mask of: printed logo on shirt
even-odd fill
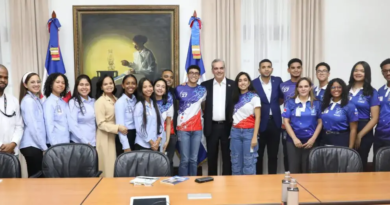
[[[327,108],[321,113],[324,114],[325,114],[329,112],[329,108]]]
[[[358,115],[358,111],[356,107],[355,110],[355,115]]]
[[[287,109],[285,107],[283,112],[287,112]]]
[[[314,105],[312,109],[311,107],[311,114],[312,116],[316,116],[316,109]]]
[[[184,98],[187,97],[188,93],[187,95],[187,92],[180,92],[180,97]]]
[[[364,95],[360,95],[358,101],[360,103],[365,103],[366,101],[366,99]]]
[[[334,116],[336,116],[340,117],[342,113],[342,109],[340,108],[336,108],[336,110]]]
[[[283,86],[282,88],[282,92],[285,93],[289,91],[289,87],[287,86]]]
[[[382,102],[383,100],[383,96],[379,96],[379,101]]]

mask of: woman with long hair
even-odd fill
[[[116,124],[124,125],[128,131],[126,136],[120,132],[116,138],[116,151],[118,156],[124,152],[130,152],[131,150],[135,150],[135,144],[136,133],[133,112],[134,114],[135,105],[137,101],[135,94],[137,86],[137,80],[135,76],[131,74],[124,76],[122,81],[122,85],[123,91],[122,95],[115,104],[115,114]]]
[[[321,102],[316,99],[312,89],[312,81],[308,78],[302,78],[298,80],[295,90],[295,95],[287,101],[282,115],[284,119],[284,123],[288,135],[287,142],[287,151],[289,158],[289,167],[291,173],[307,173],[307,163],[310,152],[314,145],[316,140],[322,129],[321,110]]]
[[[323,141],[325,145],[329,145],[342,146],[346,147],[353,148],[357,132],[357,128],[358,114],[357,110],[354,104],[349,101],[349,94],[347,86],[345,82],[341,78],[337,78],[330,81],[325,91],[323,96],[322,109],[321,108],[322,113],[321,117],[323,124],[324,135]]]
[[[67,103],[63,99],[67,93],[69,86],[67,77],[61,73],[54,73],[49,75],[45,83],[44,90],[44,94],[47,98],[43,104],[45,124],[46,125],[47,143],[50,146],[57,144],[70,142],[69,121],[69,108]]]
[[[43,154],[47,149],[45,123],[43,111],[43,106],[40,99],[41,81],[39,75],[33,72],[27,72],[22,78],[20,85],[20,95],[19,100],[21,103],[21,114],[23,119],[24,125],[24,129],[23,136],[20,143],[20,150],[25,158],[27,165],[28,175],[29,177],[41,171],[42,167],[42,162]]]
[[[135,123],[136,131],[136,135],[135,146],[137,150],[144,150],[142,149],[157,151],[159,150],[159,146],[163,136],[162,135],[163,127],[161,116],[154,95],[152,81],[146,78],[142,78],[137,89],[137,93],[138,101],[135,107],[134,114]]]
[[[172,120],[174,111],[173,110],[173,99],[171,95],[168,91],[167,83],[164,79],[160,78],[155,81],[153,86],[154,88],[154,92],[155,98],[157,102],[158,108],[160,112],[164,125],[163,140],[161,144],[162,146],[161,150],[164,154],[165,153],[168,145],[169,144],[170,136],[173,132],[174,135],[174,129]],[[173,159],[168,159],[171,160]]]
[[[355,142],[355,148],[359,153],[363,163],[363,168],[366,169],[368,159],[368,155],[374,140],[373,131],[374,126],[378,123],[379,115],[379,104],[378,93],[376,89],[371,86],[371,71],[370,67],[368,63],[364,61],[358,61],[353,67],[351,71],[348,88],[349,90],[350,102],[356,106],[358,112],[359,122],[358,120],[357,136]]]
[[[97,83],[96,87],[97,91],[96,94],[95,111],[97,127],[98,127],[96,137],[96,145],[97,151],[99,155],[99,170],[103,170],[103,176],[108,177],[113,177],[114,167],[116,157],[115,140],[116,135],[119,132],[125,135],[127,134],[127,129],[125,126],[116,124],[115,119],[115,109],[114,105],[117,100],[115,96],[116,90],[114,80],[112,76],[105,75],[100,77]]]
[[[253,85],[249,75],[244,72],[240,72],[235,79],[235,88],[232,94],[233,101],[232,105],[234,106],[233,111],[233,125],[230,136],[231,140],[230,144],[232,168],[232,175],[256,175],[256,167],[258,152],[258,141],[257,136],[259,128],[260,122],[261,106],[260,99]]]
[[[84,143],[96,147],[96,133],[95,112],[94,108],[95,100],[92,96],[91,86],[91,79],[85,74],[78,76],[76,80],[72,97],[69,102],[70,116],[70,120],[69,120],[71,136],[70,137],[71,142],[78,143]]]

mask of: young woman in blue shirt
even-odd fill
[[[47,149],[46,140],[46,136],[45,123],[43,111],[43,106],[40,99],[41,89],[41,80],[38,74],[31,72],[27,72],[23,77],[21,81],[20,88],[20,95],[19,99],[21,103],[21,114],[23,119],[24,125],[24,130],[22,138],[20,144],[20,150],[26,160],[28,173],[29,177],[41,171],[42,167],[42,162],[43,154]]]
[[[135,107],[134,115],[136,134],[135,146],[138,151],[143,149],[157,151],[159,150],[160,143],[162,139],[163,126],[163,122],[155,99],[152,81],[146,78],[142,78],[137,89],[137,93],[138,101]]]
[[[47,144],[51,146],[62,143],[70,143],[70,136],[68,120],[69,120],[69,108],[67,103],[62,98],[67,94],[69,86],[67,77],[63,74],[59,73],[54,73],[49,75],[45,83],[44,90],[44,94],[47,98],[43,104],[47,138]]]
[[[137,87],[137,80],[135,76],[131,74],[124,76],[122,81],[122,85],[123,93],[122,95],[115,104],[115,114],[116,124],[124,125],[128,130],[127,135],[120,133],[119,132],[115,142],[116,146],[117,157],[124,152],[130,152],[131,150],[135,150],[135,144],[136,133],[134,121],[134,113],[135,105],[137,101],[135,94]]]
[[[354,104],[358,111],[359,120],[358,125],[358,133],[355,142],[355,148],[359,153],[363,163],[363,168],[366,169],[368,159],[368,155],[374,140],[373,131],[374,126],[378,123],[379,115],[379,104],[378,93],[376,89],[371,86],[371,71],[370,67],[368,63],[364,61],[360,61],[355,64],[352,69],[349,82],[350,102]]]
[[[96,128],[95,113],[94,106],[95,100],[92,96],[91,87],[91,81],[88,76],[83,74],[77,77],[72,97],[69,103],[70,114],[69,125],[71,136],[70,135],[71,142],[78,143],[84,143],[96,147]]]
[[[322,105],[322,113],[321,117],[323,124],[324,135],[323,141],[325,145],[343,146],[346,147],[353,148],[354,146],[357,133],[358,117],[358,112],[354,104],[349,101],[349,94],[348,89],[346,83],[341,79],[337,78],[330,81],[324,93]]]
[[[288,135],[287,142],[287,149],[290,173],[307,173],[307,163],[309,154],[315,143],[317,138],[321,131],[322,127],[322,121],[320,117],[321,113],[321,103],[316,99],[312,89],[312,82],[307,78],[301,78],[297,83],[295,90],[295,95],[290,99],[286,103],[284,111],[282,115],[284,119],[284,123]]]

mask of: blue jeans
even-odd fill
[[[230,147],[231,153],[232,171],[232,175],[256,175],[256,166],[258,154],[258,144],[254,148],[252,153],[251,150],[251,143],[253,135],[254,129],[246,129],[236,128],[232,127],[230,136],[231,138]]]
[[[198,156],[199,150],[202,136],[202,132],[201,130],[199,131],[177,131],[178,138],[180,149],[180,159],[179,172],[179,176],[197,176]]]

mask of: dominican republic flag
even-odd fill
[[[49,75],[53,73],[60,73],[65,74],[66,72],[60,50],[59,41],[59,28],[62,26],[57,18],[50,18],[47,24],[48,26],[48,30],[50,34],[50,38],[49,40],[47,54],[46,58],[44,75],[43,80],[42,93],[44,93],[43,89],[44,87],[45,82],[48,76]],[[65,97],[63,99],[67,102],[70,100],[71,96],[70,90]]]
[[[200,36],[201,22],[200,18],[196,17],[196,13],[195,11],[194,16],[192,16],[189,22],[189,24],[192,30],[191,32],[191,36],[187,57],[185,68],[185,71],[184,82],[188,82],[187,75],[187,68],[191,65],[197,65],[200,67],[201,71],[201,76],[199,80],[198,79],[198,84],[206,80],[205,74],[205,70],[200,50]],[[206,139],[202,132],[202,134],[201,145],[199,149],[198,158],[198,165],[199,165],[206,161],[207,157],[207,152]],[[180,148],[178,143],[177,145],[177,149],[180,154]],[[202,121],[202,128],[203,126],[203,119]]]
[[[191,65],[197,65],[200,67],[201,71],[201,76],[199,80],[198,79],[198,84],[206,80],[205,73],[204,63],[203,62],[200,49],[200,38],[201,22],[200,18],[196,17],[196,12],[195,15],[191,17],[189,23],[191,30],[191,38],[189,44],[188,52],[187,57],[185,68],[184,77],[184,82],[188,82],[187,75],[187,68]]]

